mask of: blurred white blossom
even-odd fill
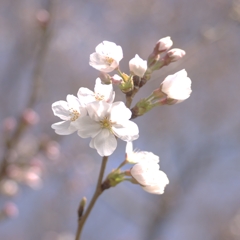
[[[90,56],[90,60],[89,64],[96,69],[103,72],[108,73],[114,70],[118,67],[120,61],[123,57],[123,54],[121,46],[119,46],[112,42],[106,41],[104,41],[98,45],[95,49],[96,52],[92,53]]]

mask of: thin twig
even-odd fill
[[[94,206],[96,201],[103,191],[102,187],[101,187],[104,174],[104,173],[106,166],[108,158],[109,157],[104,156],[102,160],[101,168],[100,171],[97,184],[96,189],[92,198],[83,216],[79,219],[78,223],[78,227],[75,240],[80,240],[80,238],[82,231],[84,225],[91,211]]]

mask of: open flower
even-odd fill
[[[104,41],[98,45],[97,46],[95,50],[97,51],[93,53],[90,56],[90,60],[89,64],[96,69],[103,72],[108,73],[114,70],[118,67],[120,61],[123,57],[123,54],[121,46],[117,46],[115,43],[107,41]]]
[[[63,121],[52,124],[51,128],[55,129],[55,132],[60,135],[68,135],[76,131],[76,124],[79,120],[81,118],[85,116],[86,116],[87,112],[85,108],[83,107],[82,106],[78,98],[72,95],[67,95],[67,101],[59,101],[55,102],[52,104],[52,108],[54,115],[59,117],[59,118],[63,120]]]
[[[113,90],[112,84],[102,84],[101,79],[97,77],[95,85],[94,92],[86,88],[81,87],[78,92],[78,98],[79,98],[81,103],[87,104],[91,102],[97,101],[101,101],[102,100],[111,103],[114,101],[115,93]]]
[[[150,193],[156,194],[160,194],[164,193],[165,186],[169,183],[167,176],[164,172],[159,170],[159,165],[156,161],[149,158],[139,162],[133,166],[130,172],[133,178],[141,185],[144,190]]]
[[[91,137],[90,147],[95,148],[100,156],[108,156],[113,153],[117,146],[117,137],[125,141],[132,141],[138,138],[139,134],[138,126],[133,122],[129,120],[131,116],[131,111],[127,108],[123,102],[116,102],[112,104],[102,101],[89,103],[86,107],[89,115],[80,119],[78,123],[78,135],[83,138]]]
[[[147,68],[147,61],[146,61],[142,59],[136,54],[134,58],[132,58],[129,62],[129,67],[131,72],[135,75],[140,76],[138,77],[143,77],[145,72],[146,72]]]
[[[165,94],[166,94],[168,99],[173,99],[182,101],[188,98],[190,95],[192,91],[191,88],[191,79],[187,77],[187,73],[185,69],[182,70],[172,75],[167,76],[160,86],[160,90]]]

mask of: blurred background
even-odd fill
[[[80,87],[93,88],[99,72],[89,66],[89,56],[98,44],[104,40],[115,42],[123,48],[124,57],[120,64],[122,70],[128,73],[128,62],[136,53],[145,60],[159,39],[170,35],[174,43],[173,47],[184,49],[187,53],[184,58],[154,73],[151,81],[147,83],[136,96],[133,104],[156,89],[166,76],[185,68],[192,81],[192,96],[181,104],[156,108],[136,120],[140,130],[140,138],[134,142],[134,147],[141,150],[150,151],[159,156],[161,169],[168,175],[170,182],[163,195],[150,195],[138,186],[126,182],[104,192],[98,201],[86,223],[83,233],[83,239],[92,240],[193,240],[240,240],[240,96],[240,0],[147,0],[95,1],[67,0],[0,0],[0,108],[1,134],[0,145],[0,240],[73,240],[77,226],[77,209],[81,198],[85,196],[90,199],[95,188],[101,160],[96,151],[87,147],[91,139],[80,139],[76,133],[68,136],[58,136],[51,128],[52,123],[60,120],[52,114],[51,105],[55,101],[64,100],[68,93],[76,95]],[[118,148],[109,159],[106,173],[117,167],[124,160],[125,142],[119,142]],[[116,88],[116,99],[124,101],[124,95]]]

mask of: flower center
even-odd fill
[[[70,113],[70,118],[71,116],[70,120],[73,121],[77,120],[79,118],[80,114],[77,110],[75,110],[72,108],[69,109]]]
[[[100,101],[104,99],[104,96],[99,94],[100,93],[95,93],[95,99],[98,101]]]
[[[100,120],[101,127],[106,129],[111,130],[112,126],[112,122],[106,117],[101,121]]]
[[[110,66],[114,60],[113,58],[106,56],[105,59],[106,64],[108,64]]]

